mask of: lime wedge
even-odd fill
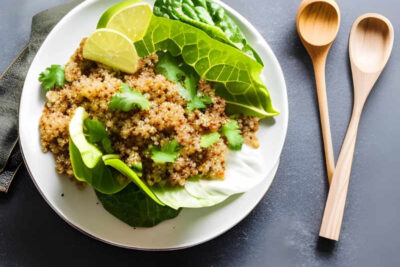
[[[104,12],[100,19],[98,23],[97,28],[106,28],[115,30],[124,34],[133,42],[141,40],[146,32],[152,16],[152,11],[150,6],[146,3],[136,0],[132,0],[130,1],[123,1],[116,4],[111,7]]]
[[[89,36],[83,48],[83,57],[87,59],[99,62],[127,73],[134,73],[137,69],[138,56],[134,45],[129,38],[117,31],[110,29],[98,29]]]

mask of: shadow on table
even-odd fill
[[[317,243],[317,251],[324,254],[332,252],[336,246],[336,242],[332,240],[321,237],[319,237]]]

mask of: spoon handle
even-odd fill
[[[357,135],[358,127],[362,110],[358,105],[354,105],[353,112],[351,119],[339,156],[337,164],[332,179],[326,204],[319,235],[322,237],[338,241],[340,233],[344,210],[346,201],[349,182]]]
[[[316,83],[317,93],[321,125],[323,141],[324,145],[327,174],[329,183],[331,183],[333,172],[335,168],[333,147],[330,126],[328,107],[326,88],[325,75],[325,70],[326,56],[313,60]]]

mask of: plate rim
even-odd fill
[[[281,66],[274,52],[267,42],[257,29],[245,17],[225,3],[219,0],[210,0],[219,4],[243,24],[252,31],[256,38],[270,55],[275,67],[277,68],[278,79],[282,85],[283,102],[283,106],[280,108],[281,112],[286,114],[283,118],[283,130],[284,136],[279,147],[280,152],[277,160],[269,172],[265,177],[264,180],[272,175],[271,181],[265,189],[265,191],[255,203],[251,207],[248,211],[242,214],[238,220],[219,233],[206,239],[188,245],[180,246],[176,246],[168,248],[144,248],[121,244],[108,240],[102,238],[92,234],[71,222],[61,211],[51,203],[39,186],[36,181],[27,162],[21,138],[19,138],[19,143],[23,160],[29,175],[36,188],[45,201],[57,215],[65,221],[69,225],[80,232],[94,239],[110,245],[127,249],[143,251],[169,251],[185,249],[205,243],[220,236],[230,230],[248,216],[262,200],[270,188],[272,184],[278,169],[279,169],[280,159],[287,135],[289,116],[289,112],[287,90],[286,82],[284,76]],[[86,0],[76,6],[62,17],[48,34],[35,55],[30,65],[27,74],[31,69],[32,65],[44,45],[48,40],[52,33],[58,31],[64,20],[78,12],[85,7],[95,2],[102,1],[100,0]],[[18,110],[18,129],[21,133],[21,118],[20,113],[22,100],[21,102],[20,100]],[[21,95],[21,100],[28,80],[26,75],[23,88]]]

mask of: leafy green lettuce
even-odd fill
[[[155,202],[159,205],[163,206],[165,205],[161,202],[159,200],[154,194],[151,190],[138,176],[132,169],[127,166],[124,162],[117,158],[104,158],[103,156],[104,163],[105,165],[110,166],[117,170],[124,175],[129,178],[138,186],[143,190],[143,192]]]
[[[191,183],[196,183],[201,180],[197,177],[194,177],[187,180],[185,187],[177,186],[173,186],[165,185],[167,186],[156,185],[152,187],[152,190],[161,201],[170,207],[174,209],[179,209],[180,207],[191,208],[197,208],[208,207],[213,206],[225,200],[230,195],[224,194],[225,193],[212,196],[207,194],[207,188],[205,187],[200,188],[198,191],[201,192],[199,195],[191,194],[188,189]]]
[[[152,200],[137,186],[131,183],[123,190],[115,194],[109,195],[96,191],[97,196],[105,209],[110,213],[122,221],[133,227],[152,227],[165,220],[174,218],[179,214],[180,210],[176,210],[166,206],[160,206]]]
[[[234,114],[242,114],[250,116],[265,117],[274,116],[280,113],[273,108],[269,92],[260,77],[263,66],[238,50],[238,49],[214,39],[201,30],[185,23],[175,20],[153,16],[147,31],[143,39],[135,43],[136,48],[139,56],[143,57],[160,50],[166,50],[174,56],[181,55],[185,63],[193,67],[202,79],[203,78],[213,83],[217,94],[226,100],[226,112]]]
[[[120,191],[127,186],[130,181],[128,179],[124,179],[118,178],[118,172],[113,169],[108,167],[104,164],[103,160],[99,160],[96,165],[92,168],[87,167],[83,161],[82,157],[80,152],[72,140],[70,138],[69,145],[69,149],[71,162],[73,169],[75,178],[80,181],[87,183],[97,190],[105,194],[112,194],[116,193]]]
[[[244,144],[241,151],[229,151],[226,161],[227,169],[225,174],[226,179],[222,180],[218,179],[207,179],[196,177],[191,178],[187,180],[184,187],[176,186],[175,187],[158,185],[151,187],[155,195],[165,204],[175,209],[183,208],[199,208],[213,206],[227,199],[229,196],[248,191],[258,185],[264,179],[267,174],[266,165],[263,161],[263,157],[260,150],[254,149]]]
[[[154,14],[160,17],[166,17],[184,22],[200,29],[204,31],[213,38],[237,48],[263,65],[263,62],[257,53],[250,45],[247,41],[243,33],[233,20],[228,16],[223,8],[218,4],[209,0],[156,0],[153,10]]]
[[[70,122],[69,127],[69,132],[70,138],[76,147],[80,154],[82,161],[86,167],[90,168],[94,168],[101,159],[102,155],[103,155],[99,148],[95,145],[88,142],[85,136],[84,131],[84,121],[88,118],[88,114],[86,112],[83,107],[78,107],[75,112]]]

